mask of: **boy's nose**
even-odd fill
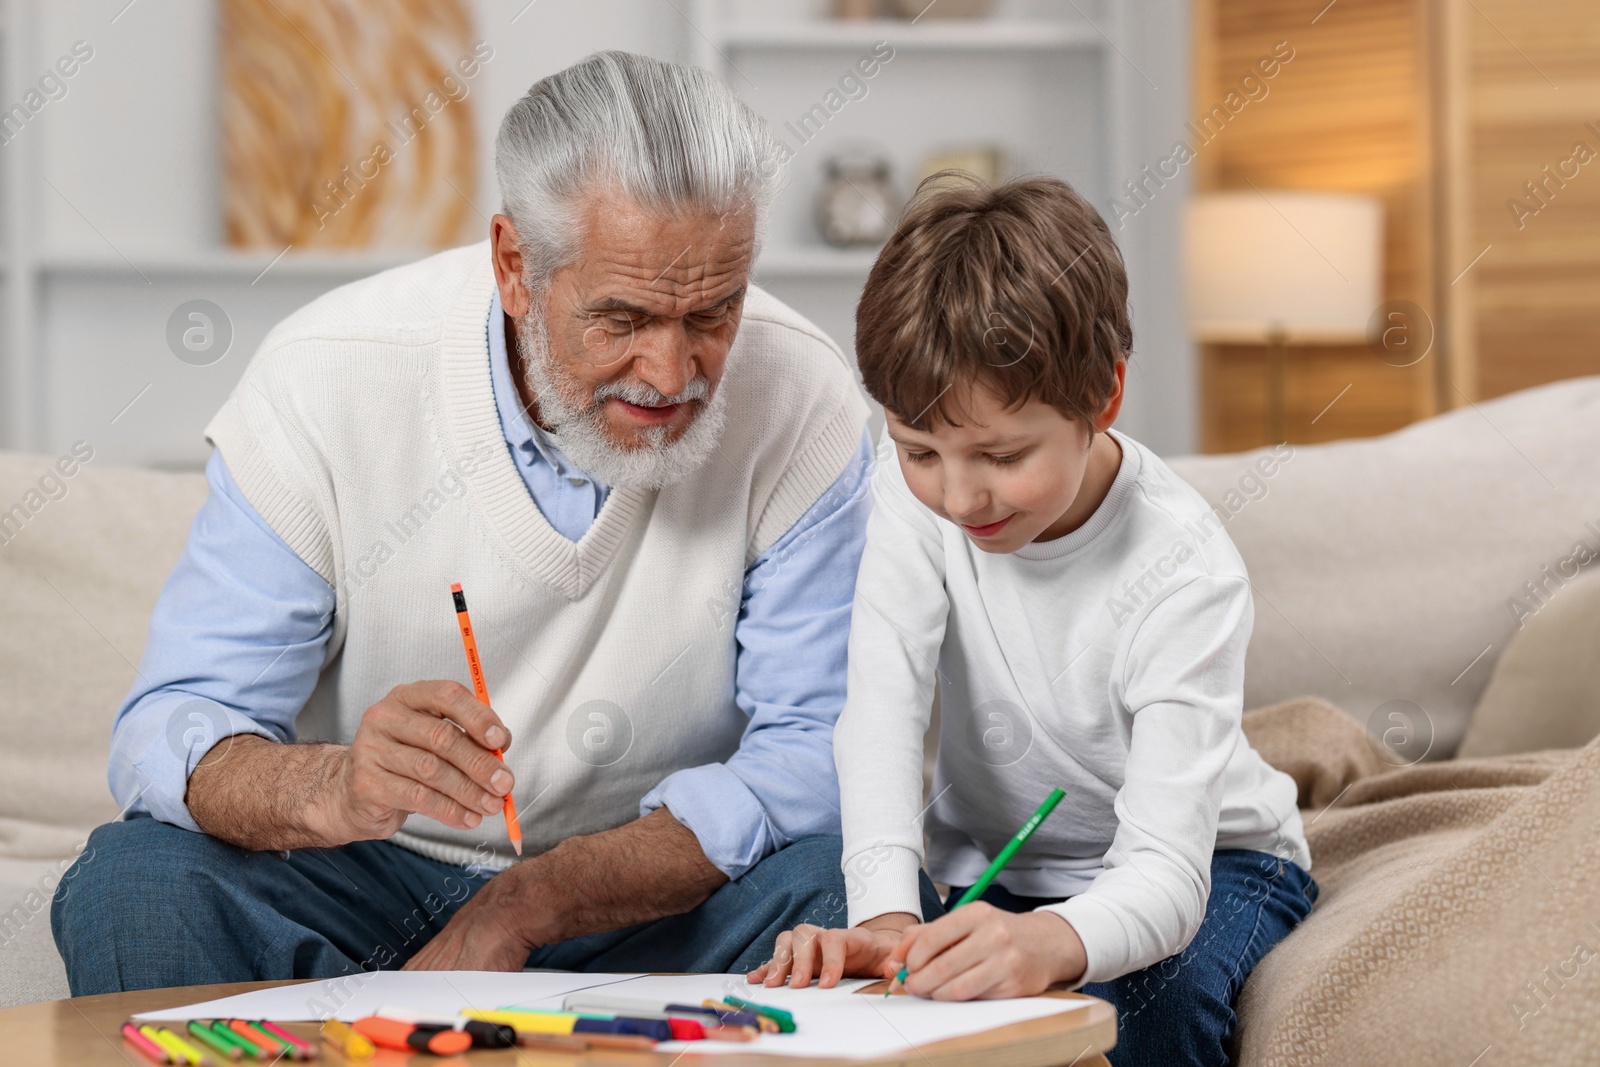
[[[980,518],[988,505],[988,494],[979,486],[963,483],[951,483],[946,486],[945,497],[945,511],[958,522],[967,523],[976,518]]]

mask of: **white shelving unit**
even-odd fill
[[[363,277],[415,260],[416,253],[344,252],[318,250],[291,251],[280,256],[252,250],[214,249],[185,254],[167,253],[151,256],[134,256],[126,260],[116,255],[58,254],[38,260],[36,270],[51,279],[93,279],[129,275],[151,279],[213,279],[259,283],[269,279],[315,279],[340,281]]]
[[[0,0],[0,109],[9,109],[79,38],[93,45],[94,57],[0,154],[0,447],[52,452],[82,437],[95,443],[98,463],[195,467],[208,453],[200,433],[265,333],[287,313],[337,285],[410,260],[421,253],[238,252],[222,247],[215,0]],[[525,0],[473,0],[476,34],[496,48],[477,86],[480,184],[473,192],[480,215],[493,212],[492,132],[505,107],[537,79],[598,48],[617,47],[696,62],[718,72],[790,141],[792,180],[778,202],[756,278],[850,349],[854,306],[876,250],[828,248],[816,236],[811,210],[828,154],[848,144],[871,142],[893,160],[902,192],[929,151],[977,142],[998,142],[1021,171],[1055,173],[1073,182],[1108,215],[1111,190],[1168,149],[1186,114],[1183,0],[1001,0],[989,19],[841,22],[826,17],[827,0],[626,0],[528,7]],[[1176,255],[1177,194],[1139,215],[1143,235],[1118,233],[1136,281],[1135,300],[1173,321],[1143,335],[1155,357],[1178,361],[1177,292],[1165,263]],[[207,299],[224,308],[234,329],[231,351],[214,365],[196,367],[176,359],[165,342],[167,319],[180,304]],[[783,126],[807,111],[880,39],[893,45],[895,57],[814,137],[801,144]],[[1160,93],[1136,72],[1135,62],[1158,76]],[[1140,288],[1138,274],[1153,264],[1157,283]],[[1167,406],[1186,411],[1192,394],[1178,392]],[[1161,411],[1153,426],[1178,421]]]
[[[1123,0],[1002,0],[993,14],[980,19],[840,20],[828,16],[826,3],[793,4],[780,16],[764,0],[696,0],[687,11],[693,60],[716,72],[769,122],[795,155],[789,164],[789,184],[774,206],[771,231],[755,272],[758,281],[818,323],[849,350],[854,332],[854,307],[877,250],[835,248],[821,242],[812,219],[826,160],[836,149],[866,144],[890,158],[900,195],[908,195],[922,161],[937,150],[988,143],[1000,147],[1013,173],[1050,173],[1067,179],[1107,214],[1115,180],[1138,169],[1129,165],[1124,136],[1128,126],[1126,79],[1132,70],[1116,60]],[[845,102],[815,135],[802,141],[796,117],[808,113],[859,59],[882,42],[893,48],[893,56],[866,84],[865,96]]]
[[[976,50],[1045,51],[1099,48],[1104,41],[1091,28],[1032,19],[931,20],[915,25],[905,20],[878,19],[864,20],[813,20],[801,23],[772,25],[731,23],[722,35],[722,42],[735,50],[770,48],[825,50],[843,48],[870,47],[880,40],[892,40],[897,48],[922,51],[972,51]]]

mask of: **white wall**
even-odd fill
[[[1,328],[3,443],[53,452],[86,437],[109,462],[192,467],[205,459],[201,431],[266,331],[283,315],[351,274],[351,269],[279,265],[257,280],[273,254],[222,260],[215,254],[219,229],[214,5],[187,0],[0,0],[5,10],[4,106],[8,106],[78,39],[90,43],[95,55],[0,154],[9,309],[26,308]],[[695,55],[697,31],[686,20],[687,0],[474,0],[479,33],[496,51],[472,88],[479,121],[480,182],[474,206],[486,216],[499,206],[492,173],[492,137],[500,114],[531,82],[597,48],[618,47],[678,60]],[[1192,361],[1182,334],[1176,271],[1180,188],[1171,187],[1120,233],[1133,280],[1137,335],[1134,383],[1124,423],[1130,432],[1167,452],[1191,448],[1195,424]],[[1116,0],[1126,5],[1129,107],[1125,131],[1129,152],[1142,161],[1166,154],[1188,108],[1186,0]],[[221,361],[200,368],[176,360],[165,343],[167,318],[179,304],[199,297],[221,305],[234,327],[233,347]],[[789,280],[773,285],[848,346],[853,308],[835,287]],[[1050,113],[1048,104],[1008,99],[1018,87],[977,75],[966,88],[970,106],[1022,110],[1029,121],[1073,125],[1086,117]],[[862,132],[892,139],[902,116],[861,112]],[[798,198],[791,219],[808,212],[812,185],[803,178],[788,195]],[[1025,165],[1069,171],[1081,161],[1042,158]],[[1133,63],[1154,77],[1154,88],[1130,69]]]

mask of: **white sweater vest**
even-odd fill
[[[464,583],[492,703],[514,735],[505,757],[514,771],[527,849],[535,855],[568,837],[614,827],[637,817],[642,796],[676,770],[724,760],[735,751],[748,720],[734,702],[735,629],[745,568],[795,523],[838,477],[859,445],[867,411],[846,357],[820,330],[771,296],[752,286],[721,387],[729,391],[724,441],[702,469],[661,492],[615,488],[581,542],[567,541],[544,520],[507,452],[492,395],[486,328],[493,283],[487,243],[442,253],[337,289],[290,316],[269,334],[234,392],[206,429],[246,497],[298,555],[336,589],[336,615],[322,675],[298,722],[301,737],[350,742],[365,710],[398,684],[423,679],[469,679],[450,594],[451,582]],[[503,824],[492,818],[468,833],[413,815],[393,840],[440,861],[504,866],[510,860]]]

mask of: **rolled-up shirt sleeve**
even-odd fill
[[[738,749],[726,762],[683,769],[668,776],[640,801],[642,815],[665,805],[677,820],[693,831],[710,862],[736,879],[766,856],[805,835],[839,832],[840,815],[832,736],[845,697],[846,657],[854,590],[871,502],[872,451],[865,433],[857,451],[828,491],[745,573],[737,624],[736,702],[750,719]]]
[[[281,742],[295,741],[295,719],[311,694],[324,663],[335,600],[332,587],[296,555],[245,500],[217,452],[205,468],[210,494],[193,522],[184,552],[166,583],[154,611],[135,683],[114,722],[108,778],[112,793],[125,812],[145,812],[168,824],[199,831],[185,803],[187,779],[201,759],[219,742],[234,735],[253,734]]]

